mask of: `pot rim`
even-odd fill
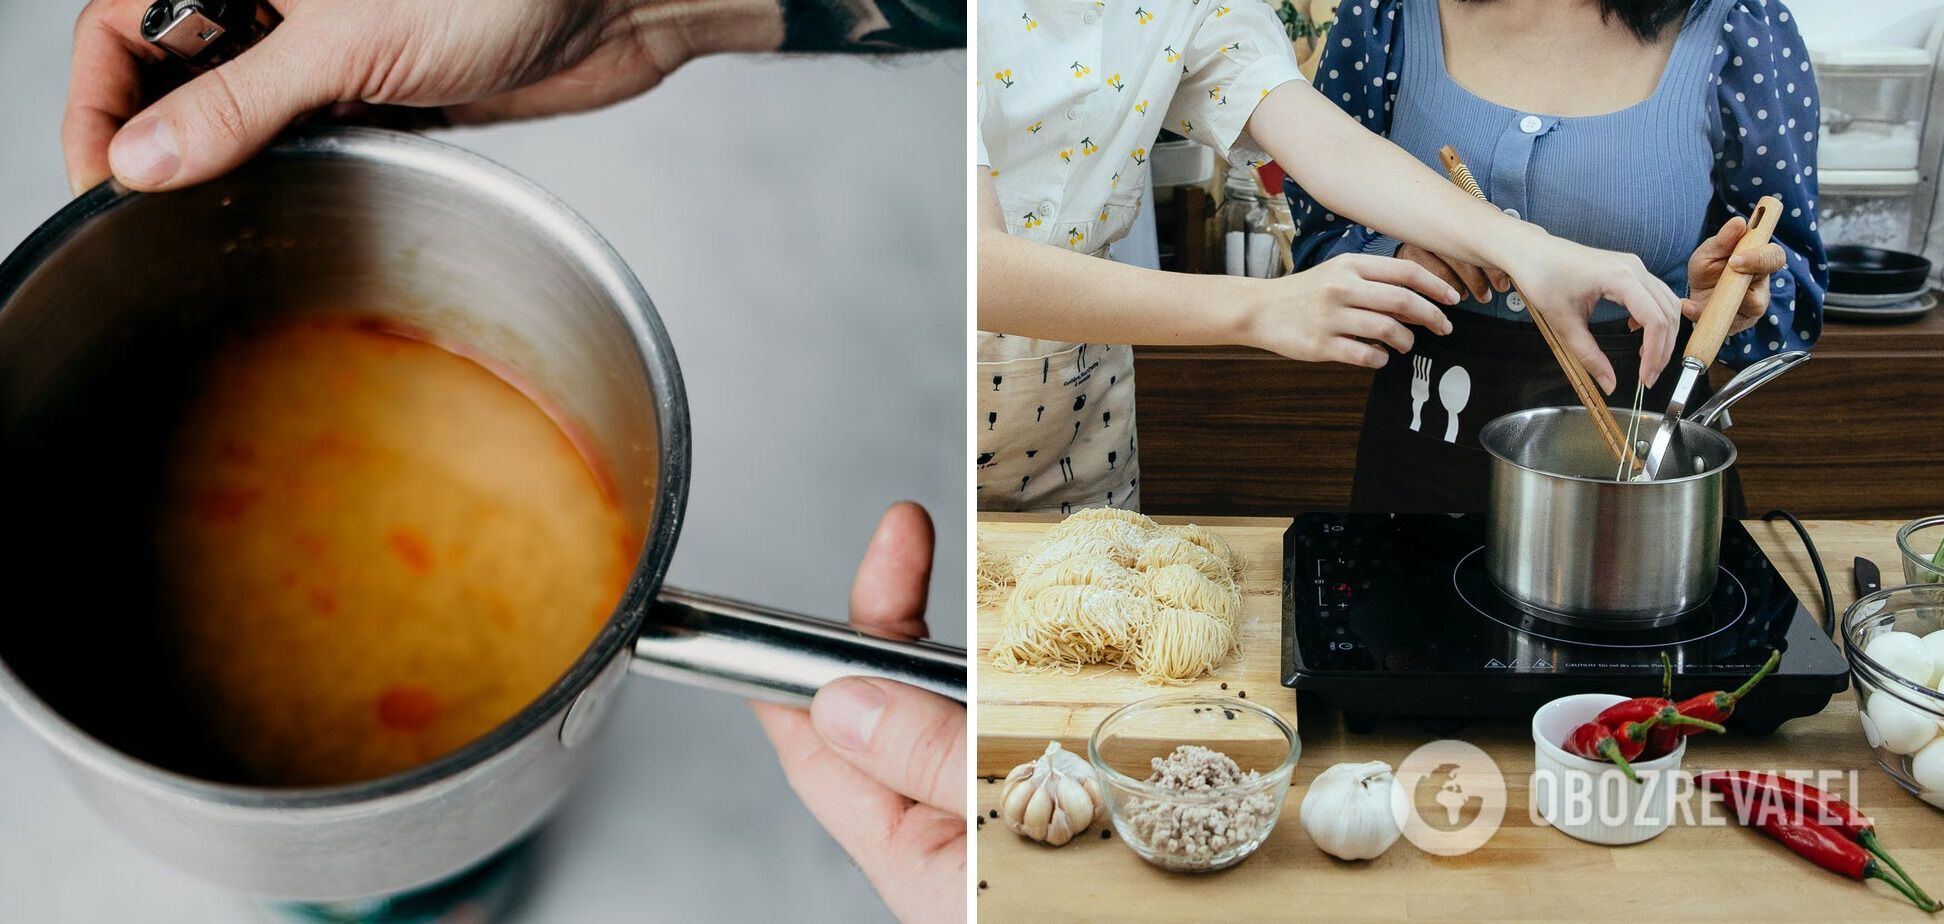
[[[1696,433],[1707,434],[1702,438],[1719,440],[1726,448],[1726,456],[1720,464],[1703,471],[1676,478],[1663,478],[1645,482],[1617,481],[1610,478],[1598,478],[1545,471],[1522,464],[1503,453],[1490,438],[1494,430],[1508,428],[1514,419],[1547,416],[1586,415],[1586,409],[1581,406],[1545,406],[1506,413],[1491,420],[1479,432],[1479,444],[1494,460],[1525,472],[1551,479],[1591,484],[1619,490],[1649,489],[1681,484],[1719,476],[1738,461],[1738,451],[1732,440],[1721,432],[1684,419],[1680,421],[1682,437],[1692,439]],[[1655,416],[1642,411],[1643,418]]]
[[[124,783],[165,788],[194,799],[250,810],[320,809],[355,805],[415,792],[477,768],[564,714],[571,703],[618,656],[626,656],[664,579],[679,534],[688,494],[691,450],[688,404],[673,346],[652,301],[620,255],[593,227],[558,198],[502,164],[453,144],[403,132],[357,127],[320,127],[291,132],[257,157],[271,159],[358,160],[436,177],[485,195],[522,214],[581,258],[633,334],[635,350],[654,397],[659,452],[655,504],[629,584],[603,628],[559,679],[520,711],[461,748],[402,771],[368,780],[323,786],[276,787],[217,782],[184,774],[131,756],[84,731],[43,701],[0,658],[0,698],[53,746]],[[40,266],[91,221],[154,193],[133,192],[111,178],[75,198],[42,223],[0,265],[0,313]]]

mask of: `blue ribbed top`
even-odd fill
[[[1402,3],[1403,24],[1392,59],[1400,84],[1392,119],[1392,140],[1442,173],[1437,151],[1447,143],[1455,147],[1492,203],[1564,237],[1594,247],[1632,253],[1676,291],[1686,291],[1686,262],[1701,237],[1712,190],[1714,155],[1708,132],[1712,102],[1711,69],[1715,40],[1730,4],[1718,1],[1697,9],[1683,25],[1653,94],[1635,105],[1602,115],[1567,117],[1515,110],[1476,96],[1450,77],[1444,58],[1437,1]],[[1507,304],[1514,294],[1505,292],[1488,304],[1467,300],[1464,308],[1499,317],[1523,318],[1522,303]],[[1623,307],[1604,301],[1594,315],[1595,322],[1626,317]],[[1396,244],[1372,242],[1393,252]]]
[[[1761,197],[1774,194],[1783,205],[1773,240],[1784,252],[1786,268],[1768,278],[1769,311],[1756,325],[1728,339],[1718,359],[1736,367],[1783,350],[1807,349],[1819,336],[1827,267],[1816,219],[1816,146],[1819,123],[1814,74],[1796,22],[1781,0],[1694,0],[1651,97],[1615,113],[1567,118],[1518,111],[1478,98],[1449,78],[1443,54],[1438,0],[1342,0],[1319,63],[1316,84],[1328,99],[1369,129],[1387,135],[1440,173],[1436,150],[1453,143],[1494,202],[1570,240],[1635,254],[1678,293],[1686,294],[1685,261],[1705,236],[1732,215],[1747,216]],[[1296,261],[1302,269],[1343,252],[1393,253],[1397,242],[1331,213],[1291,180],[1285,182],[1298,230]],[[1469,309],[1516,320],[1530,317],[1509,294]],[[1621,306],[1605,303],[1595,312],[1596,321],[1621,318]]]

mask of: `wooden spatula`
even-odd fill
[[[1724,342],[1753,277],[1724,267],[1722,275],[1694,327],[1684,350],[1680,374],[1665,413],[1648,451],[1643,472],[1648,481],[1658,477],[1695,386],[1705,375]],[[1737,255],[1763,247],[1769,242],[1781,212],[1781,203],[1774,196],[1763,196],[1748,217],[1748,227],[1732,253]]]

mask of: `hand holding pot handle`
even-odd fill
[[[764,703],[753,704],[793,789],[812,813],[863,870],[895,916],[911,922],[963,922],[967,836],[965,813],[968,748],[965,708],[951,701],[899,683],[852,677],[825,686],[807,712]],[[911,639],[926,635],[924,616],[933,534],[929,520],[919,506],[901,502],[886,512],[858,569],[851,594],[851,624],[874,633]]]
[[[1753,277],[1726,267],[1691,333],[1684,352],[1684,357],[1698,362],[1704,367],[1712,363],[1728,335]],[[1759,200],[1748,220],[1748,227],[1733,251],[1737,255],[1756,250],[1767,244],[1781,214],[1781,203],[1774,196],[1766,196]]]

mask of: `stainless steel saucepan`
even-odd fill
[[[1485,425],[1478,438],[1492,458],[1486,560],[1491,578],[1513,601],[1539,615],[1570,623],[1647,627],[1668,622],[1705,600],[1716,580],[1724,502],[1722,477],[1737,456],[1732,442],[1719,432],[1685,420],[1678,422],[1687,456],[1665,461],[1661,478],[1649,482],[1615,481],[1613,457],[1582,406],[1531,409],[1502,416]],[[1613,410],[1623,430],[1635,424],[1628,409]],[[1658,425],[1660,415],[1643,414],[1642,427]]]
[[[1615,481],[1613,457],[1581,406],[1538,408],[1500,416],[1480,432],[1480,443],[1492,458],[1486,560],[1490,577],[1513,601],[1534,614],[1561,622],[1621,628],[1654,626],[1673,621],[1708,598],[1718,577],[1725,473],[1738,457],[1733,443],[1712,425],[1725,424],[1727,407],[1810,357],[1806,352],[1793,351],[1768,357],[1745,368],[1679,424],[1660,478],[1650,481]],[[1641,413],[1641,433],[1651,432],[1661,415]],[[1613,410],[1623,430],[1634,423],[1629,410]]]
[[[104,183],[63,208],[0,264],[0,459],[21,430],[100,368],[151,346],[147,333],[217,328],[265,305],[296,311],[318,302],[365,306],[494,360],[553,402],[606,465],[644,543],[624,598],[580,660],[541,697],[478,741],[408,771],[368,782],[317,788],[268,788],[212,782],[138,760],[92,736],[15,670],[24,652],[0,647],[0,696],[49,744],[85,797],[134,841],[192,873],[246,892],[297,900],[339,900],[394,892],[435,881],[490,855],[539,823],[581,772],[607,703],[630,668],[749,696],[799,703],[840,675],[869,675],[903,681],[964,701],[966,661],[961,648],[873,639],[840,625],[661,586],[682,521],[691,470],[688,410],[673,349],[651,302],[619,256],[583,221],[543,191],[501,167],[441,142],[390,132],[337,129],[296,135],[221,180],[180,192],[147,196]],[[71,677],[132,701],[148,692],[101,668],[106,649],[135,647],[112,632],[113,620],[79,602],[62,613],[7,612],[5,620],[97,620],[96,645],[33,656],[64,659]],[[94,526],[112,541],[117,523]]]

